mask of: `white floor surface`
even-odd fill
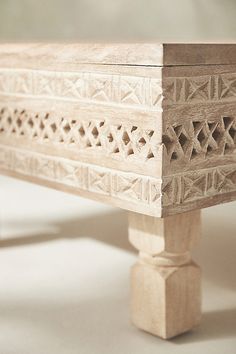
[[[165,341],[138,330],[130,324],[129,311],[129,269],[138,256],[127,241],[127,222],[125,212],[95,202],[5,177],[0,177],[0,285],[0,354],[150,354],[154,353],[191,354],[236,354],[236,202],[203,210],[203,230],[202,243],[194,253],[194,257],[203,269],[203,317],[201,326],[193,331],[169,341]]]

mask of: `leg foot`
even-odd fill
[[[139,328],[148,332],[166,339],[170,338],[187,331],[199,324],[201,315],[201,275],[200,269],[191,259],[189,250],[197,240],[200,234],[200,211],[195,211],[187,213],[160,219],[132,213],[129,218],[129,237],[131,242],[140,252],[140,256],[138,262],[132,267],[131,274],[131,301],[132,321]]]

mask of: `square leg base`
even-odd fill
[[[193,262],[179,267],[156,267],[138,261],[132,268],[131,273],[131,300],[132,322],[139,328],[162,338],[167,339],[188,331],[199,324],[201,316],[201,272],[199,267]]]

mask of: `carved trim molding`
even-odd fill
[[[200,103],[221,102],[231,102],[236,100],[236,73],[225,73],[227,74],[209,75],[205,75],[194,77],[171,77],[163,79],[163,93],[164,99],[163,103],[164,105]]]
[[[126,106],[132,106],[138,108],[150,107],[149,108],[161,109],[162,91],[161,80],[156,78],[126,75],[116,74],[106,74],[94,72],[65,72],[38,70],[20,69],[6,69],[0,68],[0,95],[12,95],[15,97],[30,97],[48,99],[57,99],[75,102],[92,102],[104,104],[108,104]]]
[[[163,80],[163,96],[162,95],[162,84],[161,79],[148,77],[130,75],[112,74],[93,72],[66,72],[24,69],[8,69],[0,68],[0,94],[5,95],[12,95],[22,97],[31,97],[49,99],[57,99],[75,102],[93,102],[105,104],[114,104],[124,106],[145,107],[161,109],[161,102],[164,95],[163,105],[167,105],[189,103],[227,102],[235,101],[236,95],[236,73],[232,73],[213,75],[205,75],[193,77],[168,77]]]
[[[41,178],[48,181],[57,182],[83,190],[120,199],[126,201],[138,203],[138,205],[147,205],[155,209],[159,207],[161,197],[163,207],[183,204],[218,195],[231,192],[236,191],[236,164],[170,176],[163,178],[163,182],[159,179],[153,178],[132,173],[128,173],[116,170],[104,168],[75,161],[31,152],[26,150],[18,150],[8,146],[0,145],[0,168],[30,176]]]
[[[156,207],[160,204],[161,186],[161,180],[132,173],[128,173],[120,171],[100,167],[62,158],[49,156],[25,150],[15,149],[9,146],[0,145],[0,168],[6,169],[26,175],[41,178],[45,180],[61,183],[70,186],[87,191],[97,193],[106,196],[114,197],[123,200]]]
[[[188,173],[174,175],[163,178],[162,192],[163,200],[163,205],[166,206],[177,205],[195,201],[201,199],[235,191],[236,191],[236,164],[230,165],[196,171],[186,172]]]

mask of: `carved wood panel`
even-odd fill
[[[107,74],[96,72],[65,72],[36,70],[18,69],[6,69],[0,68],[0,95],[12,95],[15,97],[37,97],[43,99],[51,100],[55,99],[76,102],[96,102],[101,104],[140,107],[149,107],[155,109],[160,109],[160,105],[162,98],[162,93],[161,80],[156,78],[141,76],[113,74]]]
[[[78,112],[78,118],[67,116],[61,116],[57,113],[35,112],[30,109],[22,109],[11,107],[3,107],[0,111],[0,137],[14,137],[19,139],[33,141],[50,146],[60,146],[64,148],[69,148],[75,151],[84,150],[93,154],[98,152],[106,156],[126,161],[131,161],[136,158],[140,163],[144,163],[149,160],[153,160],[158,157],[159,144],[157,142],[156,132],[152,129],[144,129],[128,122],[111,123],[104,118],[102,119],[84,120],[80,118]]]
[[[197,69],[175,68],[175,75],[159,77],[150,74],[155,70],[159,73],[161,68],[153,68],[149,75],[147,66],[143,72],[139,69],[135,74],[129,74],[128,66],[125,71],[109,68],[106,74],[103,66],[102,71],[85,69],[76,71],[66,71],[0,68],[0,142],[1,168],[23,176],[38,178],[46,182],[55,183],[94,195],[99,199],[126,208],[158,216],[169,210],[173,213],[198,207],[204,203],[210,203],[216,197],[222,200],[231,193],[236,193],[236,72],[224,72],[224,68],[208,68],[204,74],[202,68],[197,75]],[[71,108],[63,111],[63,105]],[[182,74],[185,69],[186,75]]]
[[[234,154],[236,150],[236,117],[231,117],[223,116],[214,120],[201,120],[197,119],[191,120],[186,119],[186,121],[182,124],[175,123],[175,124],[167,127],[163,135],[163,143],[165,147],[166,157],[169,163],[171,163],[177,160],[181,161],[182,163],[189,164],[197,158],[205,159],[209,159],[218,155],[223,156],[230,154]]]
[[[209,75],[203,75],[187,77],[171,77],[165,78],[164,93],[164,98],[163,105],[184,104],[206,103],[217,102],[235,102],[236,94],[236,73],[221,73],[223,74]]]
[[[163,115],[163,135],[162,139],[164,147],[163,170],[164,175],[169,175],[184,171],[193,171],[226,164],[231,164],[236,163],[236,72],[199,75],[195,74],[205,70],[202,68],[181,68],[179,69],[173,69],[171,73],[176,75],[176,77],[166,76],[163,82],[163,106],[164,110]],[[222,69],[213,67],[211,71],[225,71]],[[211,72],[210,68],[206,67],[205,72]],[[184,72],[187,76],[181,76]]]
[[[103,201],[103,197],[107,197],[113,200],[119,199],[120,201],[133,203],[137,205],[137,209],[141,209],[145,210],[146,207],[150,208],[150,213],[159,214],[160,210],[161,192],[161,180],[133,173],[124,172],[117,170],[104,168],[98,165],[97,166],[61,158],[46,155],[21,149],[13,148],[9,146],[0,145],[0,168],[27,176],[39,178],[45,181],[56,182],[63,185],[73,187],[77,190],[83,190],[83,191],[96,194],[96,198]]]

